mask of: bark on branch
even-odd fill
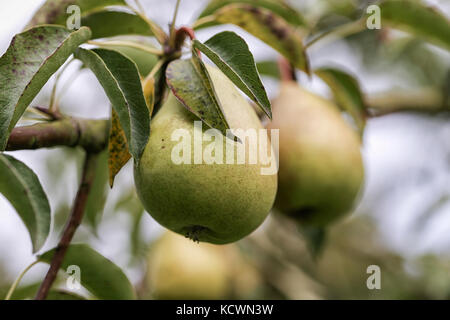
[[[44,280],[41,285],[35,298],[35,300],[45,300],[61,266],[68,248],[76,231],[82,220],[87,200],[95,174],[98,153],[91,153],[87,152],[83,170],[82,178],[80,184],[74,203],[69,220],[64,230],[51,261],[49,269]]]
[[[72,147],[79,146],[83,147],[88,152],[98,152],[104,149],[107,145],[109,130],[109,120],[93,120],[73,118],[63,118],[59,120],[14,128],[11,133],[7,144],[6,151],[11,151],[29,149],[47,148],[51,147],[64,146]]]

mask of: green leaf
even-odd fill
[[[176,60],[171,62],[168,66],[166,72],[166,76],[168,85],[174,94],[183,105],[211,128],[218,129],[226,137],[226,131],[229,127],[224,115],[213,85],[205,66],[194,51],[191,60]]]
[[[66,26],[66,21],[72,13],[67,13],[67,8],[71,5],[76,5],[80,7],[81,14],[82,16],[90,12],[101,9],[105,7],[115,5],[122,6],[126,6],[125,0],[47,0],[37,11],[32,18],[28,26],[29,27],[41,24],[58,24]]]
[[[387,1],[380,4],[381,14],[381,22],[382,26],[386,25],[411,33],[416,36],[421,37],[428,41],[444,48],[450,51],[450,22],[444,15],[436,9],[426,6],[418,2],[412,1],[397,0],[395,1]]]
[[[0,191],[9,201],[14,207],[27,228],[31,238],[33,246],[33,252],[38,251],[44,244],[49,234],[51,217],[50,208],[47,197],[36,174],[22,162],[6,154],[0,154]]]
[[[225,6],[231,4],[246,4],[251,5],[255,7],[265,8],[276,14],[284,19],[289,23],[295,26],[306,26],[306,20],[301,16],[299,12],[292,8],[287,4],[277,0],[261,0],[257,1],[253,0],[211,0],[208,5],[202,12],[199,17],[199,19],[213,14],[220,9]],[[207,27],[204,24],[203,27]]]
[[[48,294],[46,300],[87,300],[86,298],[76,294],[75,293],[63,290],[50,290]]]
[[[135,35],[152,36],[153,34],[148,24],[140,17],[134,14],[117,11],[98,11],[100,12],[95,12],[81,19],[81,25],[89,27],[92,31],[92,39],[111,37],[121,35]]]
[[[214,36],[205,42],[204,44],[197,40],[194,40],[194,47],[201,51],[216,64],[223,73],[240,89],[262,109],[270,119],[272,116],[271,105],[258,73],[253,56],[244,40],[234,32],[225,31]]]
[[[127,57],[134,62],[135,62],[139,71],[140,75],[144,77],[148,75],[158,61],[158,57],[155,55],[140,49],[132,47],[119,45],[109,45],[108,43],[108,48],[119,52]],[[148,47],[154,50],[154,47],[148,44],[139,43],[139,45]]]
[[[9,134],[28,106],[51,76],[59,69],[78,46],[90,38],[91,34],[89,28],[81,28],[77,31],[73,32],[58,26],[40,26],[28,30],[15,36],[6,52],[0,59],[0,151],[5,149]]]
[[[81,272],[80,277],[81,284],[93,295],[97,298],[103,300],[130,300],[136,298],[134,290],[132,285],[121,269],[111,261],[100,254],[87,245],[83,244],[71,244],[69,247],[65,257],[61,266],[61,270],[65,271],[69,266],[74,265],[78,266]],[[39,260],[43,262],[50,263],[56,249],[52,249],[39,256]]]
[[[11,297],[11,300],[26,300],[34,298],[42,282],[40,282],[27,285],[16,288],[14,292]],[[58,289],[54,289],[49,291],[46,300],[86,300],[86,298],[76,294],[73,292]]]
[[[361,90],[358,81],[352,76],[344,71],[333,68],[322,68],[315,70],[315,74],[321,78],[330,88],[334,96],[335,101],[341,109],[349,113],[352,117],[362,136],[366,122],[367,114],[367,110]]]
[[[132,155],[128,151],[129,149],[125,134],[120,124],[117,112],[113,108],[111,118],[111,123],[108,146],[108,160],[109,184],[112,189],[115,177],[124,165],[128,162]]]
[[[271,77],[278,80],[280,79],[280,73],[278,65],[279,64],[275,61],[262,61],[256,63],[257,68],[260,75],[265,76]]]
[[[97,162],[97,167],[95,171],[94,179],[87,199],[85,213],[85,221],[95,230],[96,230],[103,214],[104,209],[107,196],[108,186],[108,151],[103,151],[99,156]]]
[[[140,79],[136,64],[126,57],[116,51],[103,49],[99,49],[87,50],[79,48],[74,56],[79,59],[93,71],[106,93],[119,117],[120,123],[125,133],[129,147],[129,151],[136,161],[139,161],[148,140],[150,132],[150,119],[149,112],[144,97]]]
[[[223,24],[234,24],[258,38],[276,50],[285,57],[296,67],[308,73],[309,73],[309,64],[303,47],[302,38],[298,30],[279,16],[264,8],[259,8],[247,5],[231,4],[220,9],[211,17],[216,22]]]
[[[39,283],[34,283],[26,285],[22,285],[16,288],[12,294],[10,298],[10,300],[24,300],[32,298],[35,296],[40,286],[41,282],[37,282]],[[2,299],[6,298],[6,296],[2,298]]]

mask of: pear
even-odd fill
[[[153,297],[160,299],[179,299],[183,300],[192,299],[222,299],[227,298],[232,290],[230,281],[230,269],[228,268],[226,256],[220,251],[224,247],[219,247],[205,243],[197,244],[191,241],[171,232],[166,232],[151,248],[148,258],[148,268],[147,281]]]
[[[360,148],[360,138],[355,131],[346,123],[337,107],[332,103],[303,89],[295,81],[283,81],[280,90],[280,94],[273,104],[273,121],[267,125],[268,129],[279,129],[279,183],[275,206],[281,211],[300,221],[305,225],[322,227],[334,221],[351,210],[357,197],[363,182],[364,171]]]
[[[239,154],[238,143],[228,138],[219,139],[214,135],[207,132],[208,127],[204,124],[201,132],[212,142],[202,143],[224,149],[222,163],[210,164],[203,162],[196,164],[194,160],[194,121],[200,120],[191,113],[171,94],[151,122],[151,135],[139,164],[135,166],[134,176],[138,194],[145,208],[155,220],[168,229],[197,241],[202,241],[218,244],[234,242],[246,236],[256,229],[266,218],[274,202],[277,186],[277,175],[261,175],[261,168],[265,167],[259,157],[256,163],[249,162],[247,151],[245,163],[226,164],[226,143],[236,150],[235,157]],[[216,68],[208,66],[208,71],[227,120],[232,129],[264,129],[254,110],[226,76]],[[182,128],[191,138],[191,163],[174,163],[171,157],[173,150],[182,142],[178,140],[172,141],[172,133]],[[270,140],[266,133],[265,142],[270,148]]]
[[[148,257],[146,281],[152,297],[159,299],[180,299],[184,300],[195,299],[228,299],[232,298],[245,299],[255,296],[262,285],[262,280],[258,271],[245,260],[237,246],[233,244],[222,246],[217,246],[206,243],[197,244],[175,233],[168,231],[150,247]]]

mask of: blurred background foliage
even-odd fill
[[[163,298],[313,299],[450,299],[450,238],[429,240],[438,229],[440,236],[450,230],[450,129],[449,124],[450,60],[449,53],[401,32],[383,29],[366,31],[310,48],[309,54],[314,66],[338,63],[357,77],[365,93],[369,105],[384,104],[387,112],[400,107],[407,111],[370,119],[364,142],[365,154],[368,178],[361,202],[350,217],[332,226],[326,235],[324,247],[316,257],[312,255],[303,236],[292,222],[274,212],[259,231],[236,244],[218,247],[198,245],[180,237],[166,234],[145,212],[135,193],[130,162],[117,176],[114,188],[108,192],[106,172],[107,162],[103,159],[84,225],[77,233],[74,242],[87,242],[125,269],[135,285],[140,299]],[[34,165],[52,202],[54,236],[47,243],[55,243],[68,216],[82,165],[82,151],[69,149],[47,151],[38,156],[39,165]],[[285,0],[303,14],[314,35],[355,20],[365,14],[365,8],[376,1],[338,0]],[[15,277],[31,260],[10,264],[11,255],[0,254],[0,296],[4,296]],[[278,75],[272,64],[277,58],[275,53],[244,32],[239,31],[250,43],[251,49],[268,74]],[[14,297],[24,299],[33,295],[44,272],[44,268],[28,274]],[[171,0],[159,9],[158,1],[142,1],[150,16],[164,25],[168,22],[162,19],[172,10]],[[186,25],[207,2],[185,0],[181,8],[183,21]],[[74,92],[61,102],[62,111],[77,115],[77,101],[72,94],[79,95],[83,88],[77,81],[70,89]],[[378,265],[381,270],[381,290],[369,290],[365,284],[369,275],[366,271],[369,265]],[[299,73],[299,82],[325,95],[329,94],[318,79],[309,79]],[[277,95],[277,83],[273,78],[264,76],[264,81],[272,98]],[[405,143],[402,160],[396,161],[398,144],[388,144],[399,137],[405,136],[400,143]],[[446,1],[428,1],[449,16],[450,3]],[[436,105],[435,91],[447,97],[446,109]],[[190,284],[182,281],[184,276],[194,282],[185,294],[181,288]],[[50,90],[45,90],[37,99],[45,102]],[[176,288],[172,296],[168,287],[172,279]],[[209,31],[199,31],[199,38],[207,38]],[[23,160],[33,157],[30,152],[23,152]],[[166,277],[166,289],[157,280]],[[163,241],[172,237],[172,242],[165,248]],[[383,165],[387,168],[385,172],[377,172]],[[96,220],[98,211],[102,214],[101,221]],[[154,4],[161,13],[152,12]],[[84,107],[85,116],[92,111]],[[63,288],[63,277],[58,284]]]

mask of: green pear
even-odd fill
[[[232,289],[230,279],[231,270],[229,269],[227,259],[221,250],[224,247],[219,247],[205,243],[197,244],[183,237],[167,231],[151,248],[148,258],[148,267],[147,282],[153,297],[160,299],[223,299],[228,297]]]
[[[246,261],[239,249],[235,244],[220,246],[204,243],[197,244],[175,233],[168,231],[163,236],[153,243],[149,250],[147,268],[146,282],[152,297],[159,299],[228,299],[232,298],[244,299],[254,297],[262,285],[261,275],[253,266]]]
[[[245,163],[226,164],[226,143],[236,150],[235,157],[241,153],[237,147],[239,143],[224,137],[222,141],[216,136],[207,132],[208,127],[204,124],[201,133],[211,142],[202,142],[205,145],[224,149],[222,163],[209,164],[204,162],[196,164],[194,160],[195,156],[194,121],[200,121],[182,105],[171,92],[167,100],[151,122],[151,135],[142,157],[134,172],[136,186],[138,194],[145,208],[155,220],[168,229],[197,241],[202,241],[218,244],[234,242],[246,236],[256,229],[266,218],[274,202],[277,186],[277,175],[261,175],[261,168],[265,167],[259,157],[256,163],[248,162],[248,151],[245,155]],[[218,69],[208,66],[207,68],[230,127],[236,129],[264,129],[254,110],[226,76]],[[182,128],[192,139],[191,149],[188,155],[192,161],[188,163],[174,163],[172,153],[180,146],[181,140],[172,141],[172,134]],[[265,142],[270,146],[270,140],[266,133]]]
[[[361,145],[360,138],[354,130],[346,123],[338,109],[334,104],[301,88],[297,83],[286,81],[281,84],[279,97],[273,102],[273,121],[267,125],[268,129],[279,129],[279,183],[275,206],[282,211],[301,221],[305,225],[322,227],[351,211],[363,183],[364,171],[360,149]]]

